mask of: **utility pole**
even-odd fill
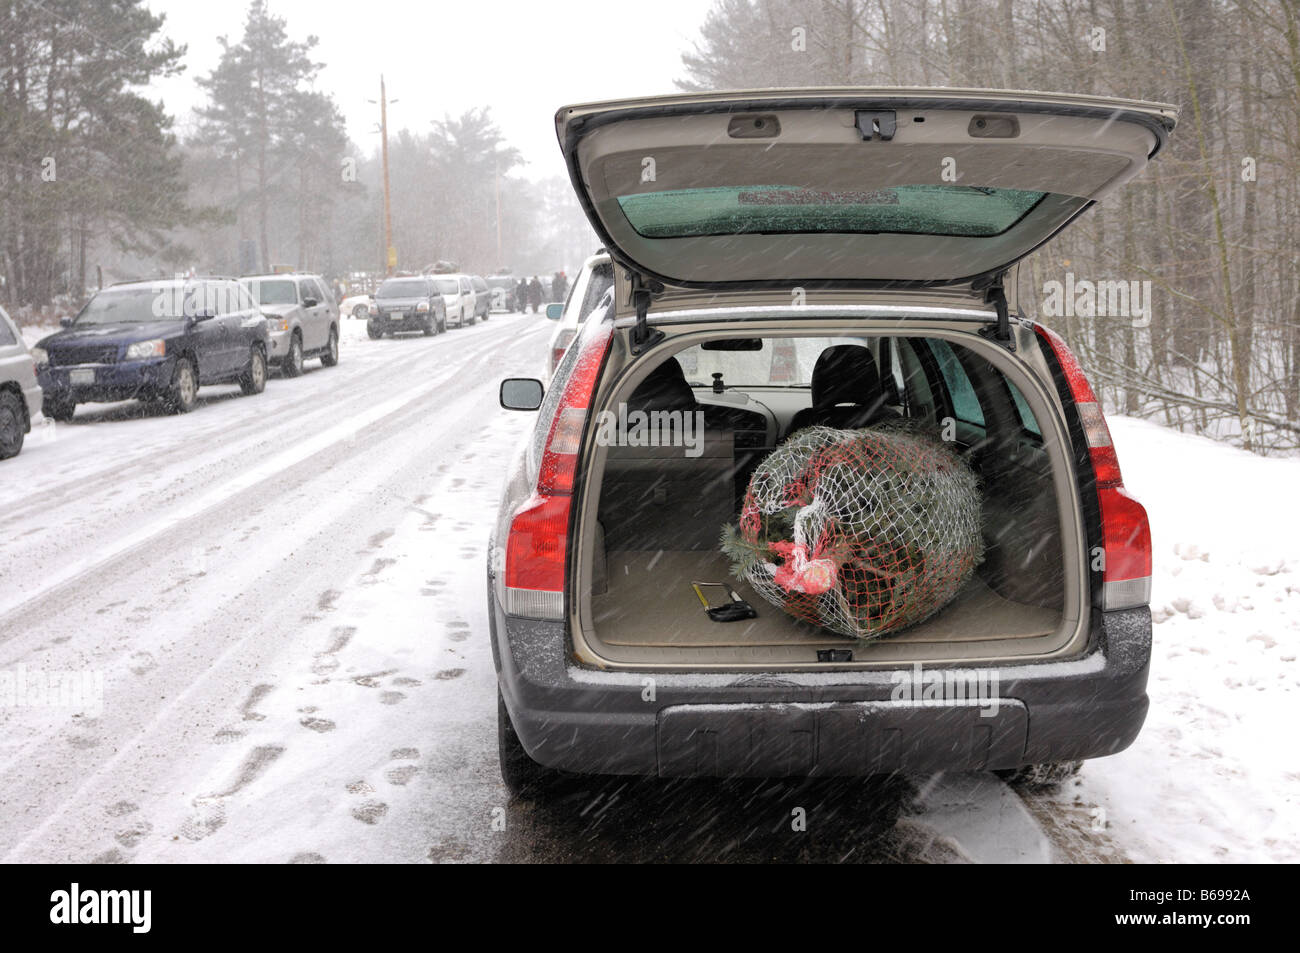
[[[381,128],[384,199],[385,275],[392,276],[397,263],[396,249],[393,245],[388,150],[388,140],[386,110],[387,103],[384,79],[381,73]]]
[[[496,203],[497,261],[496,266],[498,270],[503,266],[502,241],[501,198],[499,163],[499,158],[495,163],[495,185]]]

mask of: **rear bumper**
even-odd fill
[[[1028,764],[1094,758],[1122,751],[1135,740],[1149,708],[1146,688],[1151,646],[1150,614],[1146,608],[1094,614],[1093,646],[1086,657],[1069,661],[959,669],[926,668],[919,683],[915,670],[816,673],[685,675],[593,671],[569,663],[564,625],[507,617],[493,595],[489,595],[493,648],[503,698],[523,747],[538,763],[571,772],[685,777],[786,776],[860,776],[883,773],[1013,769]],[[986,694],[941,702],[922,690],[931,673],[944,677],[977,673]]]
[[[171,383],[173,361],[169,356],[159,359],[77,367],[41,367],[38,380],[46,400],[65,402],[105,402],[162,396]],[[90,371],[95,376],[92,383],[72,383],[73,371]]]

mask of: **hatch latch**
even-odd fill
[[[855,115],[856,126],[865,142],[877,139],[884,141],[891,141],[896,131],[896,112],[892,110],[856,110]]]
[[[638,356],[656,344],[666,336],[661,330],[648,328],[648,311],[653,297],[663,291],[663,285],[656,281],[647,281],[638,272],[629,272],[632,287],[631,298],[636,311],[636,323],[630,335],[631,354]]]
[[[995,325],[982,327],[979,334],[997,341],[1011,351],[1015,351],[1015,342],[1010,328],[1009,309],[1002,278],[1000,275],[985,291],[985,302],[994,304],[997,316]]]

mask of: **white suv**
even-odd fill
[[[608,254],[598,253],[585,261],[579,275],[570,289],[567,301],[562,305],[555,303],[547,304],[547,317],[558,321],[549,341],[548,352],[548,378],[554,374],[555,368],[587,318],[613,284],[614,279],[612,262]]]
[[[457,328],[475,323],[476,311],[477,296],[474,290],[471,276],[464,274],[436,274],[430,276],[442,296],[446,306],[446,318],[448,328],[454,316]]]

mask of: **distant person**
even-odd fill
[[[567,286],[567,279],[563,270],[555,272],[552,281],[552,300],[558,302],[564,302]]]
[[[521,277],[518,282],[514,290],[514,305],[513,309],[520,313],[524,313],[527,307],[528,293],[528,285],[526,280]]]
[[[543,299],[543,288],[536,274],[532,278],[527,287],[527,299],[533,313],[537,313]]]

